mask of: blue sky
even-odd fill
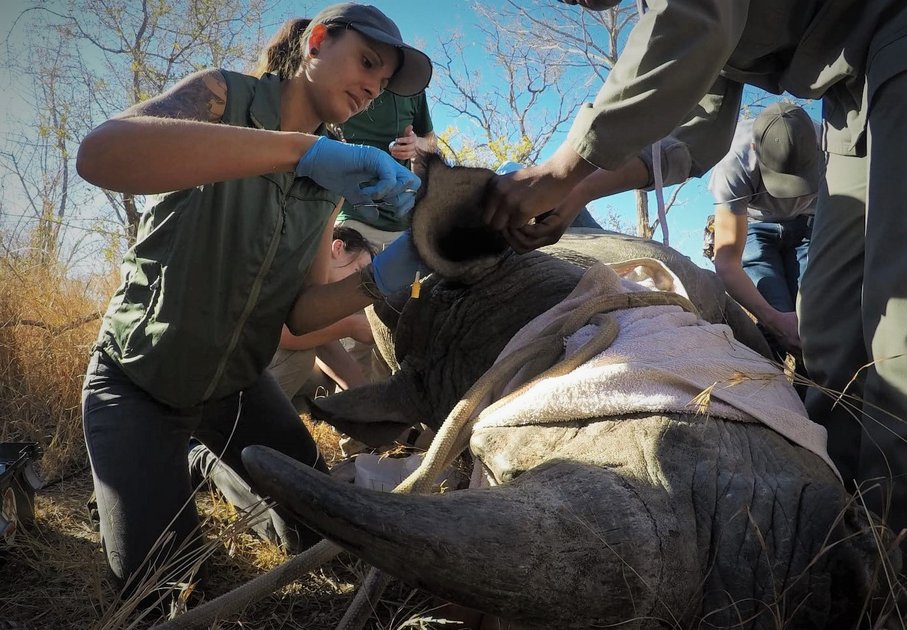
[[[431,53],[433,46],[446,34],[456,30],[468,36],[475,32],[475,41],[466,54],[474,56],[472,61],[483,61],[482,38],[483,34],[476,29],[476,16],[469,0],[369,0],[397,23],[406,41],[422,48]],[[680,192],[676,203],[669,215],[670,244],[700,265],[710,269],[711,265],[702,255],[702,232],[707,216],[712,213],[712,200],[706,189],[707,178],[688,182]],[[635,227],[635,198],[631,192],[595,201],[590,206],[590,210],[602,223],[610,213],[616,214],[626,226]],[[278,4],[268,17],[267,36],[273,33],[285,18],[291,16],[311,16],[329,3],[316,1],[278,0]],[[52,0],[33,2],[29,0],[7,0],[0,4],[0,24],[8,24],[23,8],[37,4],[52,7],[64,4],[59,0]],[[465,122],[453,118],[450,111],[434,102],[430,85],[428,96],[435,128],[440,131],[453,124],[468,132]],[[14,90],[7,90],[2,108],[6,117],[22,106],[14,100]],[[551,153],[563,139],[561,135],[555,137],[543,152],[543,156]],[[486,0],[482,5],[493,8],[504,4],[503,0]],[[655,195],[650,193],[650,216],[655,217]],[[810,107],[810,112],[818,119],[817,108]],[[670,189],[665,192],[666,199],[670,196]],[[656,238],[661,240],[661,234],[656,232]],[[0,127],[7,123],[0,120]]]

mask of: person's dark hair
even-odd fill
[[[311,22],[309,18],[291,18],[284,22],[261,53],[253,74],[259,77],[267,73],[275,74],[282,79],[290,78],[297,72],[305,57],[304,35]],[[346,28],[343,24],[327,25],[327,37],[334,37]]]
[[[338,225],[333,227],[333,240],[341,240],[344,244],[347,251],[352,253],[356,253],[364,251],[368,252],[371,258],[374,258],[377,252],[374,246],[358,231],[352,228],[342,225]]]

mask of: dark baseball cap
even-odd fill
[[[423,91],[430,82],[433,70],[431,61],[426,54],[404,43],[399,30],[395,23],[374,6],[354,3],[340,3],[328,6],[313,18],[311,24],[341,24],[346,25],[372,40],[396,47],[402,54],[402,63],[387,84],[386,91],[402,96],[412,96]]]
[[[753,123],[753,141],[764,185],[769,194],[777,198],[794,198],[818,193],[820,170],[818,144],[815,123],[803,109],[790,103],[779,102],[766,107]]]

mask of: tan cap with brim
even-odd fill
[[[341,3],[328,6],[312,19],[312,24],[344,24],[370,39],[396,47],[402,54],[402,64],[389,81],[386,90],[401,96],[412,96],[421,92],[429,85],[433,70],[431,61],[426,54],[404,43],[399,30],[395,23],[374,6],[352,3]]]
[[[789,103],[774,103],[766,108],[754,121],[753,134],[755,149],[764,185],[769,194],[777,198],[792,198],[815,194],[818,190],[820,174],[818,146],[815,124],[809,115],[801,108]]]

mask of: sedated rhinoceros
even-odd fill
[[[382,570],[456,603],[499,616],[527,628],[657,627],[754,628],[854,628],[885,606],[885,578],[900,569],[900,556],[883,527],[870,528],[866,513],[848,496],[827,459],[761,422],[705,409],[636,410],[621,399],[614,414],[568,417],[541,426],[522,420],[536,414],[533,404],[510,398],[493,413],[514,409],[512,421],[485,426],[472,435],[471,450],[493,486],[428,496],[380,493],[338,483],[265,449],[251,448],[243,455],[259,484],[318,531]],[[561,241],[560,258],[541,252],[513,255],[495,235],[484,233],[477,216],[483,186],[490,173],[480,169],[452,169],[430,161],[413,222],[414,239],[422,257],[438,272],[424,281],[419,300],[400,298],[375,308],[394,345],[386,350],[398,369],[388,382],[321,399],[312,412],[356,437],[380,443],[416,421],[436,428],[524,325],[561,302],[583,282],[583,268],[563,259],[578,250],[583,263],[644,257],[661,259],[678,276],[705,322],[671,304],[615,312],[621,328],[605,367],[627,348],[629,369],[619,370],[617,394],[649,388],[633,365],[634,342],[620,345],[623,334],[662,318],[685,318],[682,325],[656,334],[663,344],[650,355],[668,354],[679,363],[698,354],[698,337],[687,340],[688,331],[724,334],[723,320],[755,349],[767,353],[764,341],[711,275],[666,247],[615,235],[583,235]],[[742,407],[776,409],[777,398],[797,400],[782,376],[767,369],[751,381]],[[702,370],[729,370],[729,381],[754,366],[760,356],[726,336],[727,355]],[[555,406],[579,392],[594,399],[611,385],[592,372],[564,388],[553,386]],[[617,293],[628,285],[606,275],[599,276]],[[582,374],[579,367],[558,379]],[[712,394],[731,384],[717,382]]]

